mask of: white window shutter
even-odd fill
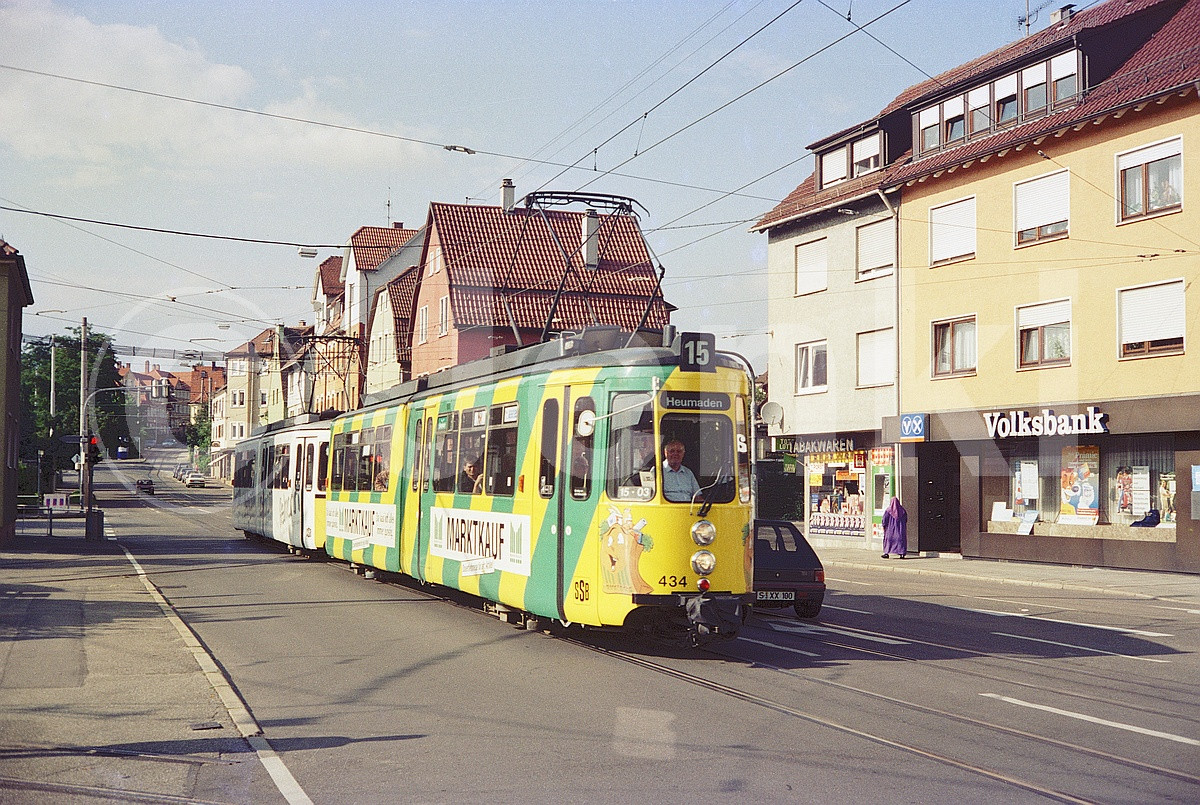
[[[1069,220],[1069,171],[1062,171],[1027,181],[1015,185],[1015,228],[1017,232],[1063,221]]]
[[[1067,299],[1022,307],[1018,309],[1018,329],[1035,328],[1058,323],[1069,322],[1071,318],[1071,301]]]
[[[1119,320],[1121,343],[1130,343],[1183,337],[1185,333],[1185,304],[1184,281],[1178,280],[1162,284],[1119,290]]]
[[[894,330],[890,328],[866,332],[857,334],[858,358],[857,378],[859,386],[870,386],[889,385],[894,382],[895,368],[895,351]]]
[[[974,254],[976,241],[976,213],[975,198],[973,197],[930,210],[930,255],[931,263]]]
[[[1177,138],[1142,148],[1118,156],[1118,169],[1121,170],[1155,161],[1159,159],[1181,154],[1182,150],[1182,142],[1180,138]]]
[[[862,226],[857,228],[857,269],[859,274],[878,269],[894,267],[895,238],[892,220],[886,219]]]
[[[825,238],[796,246],[796,296],[822,290],[827,287],[828,262],[827,251],[827,242]]]

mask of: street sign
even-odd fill
[[[55,493],[53,494],[44,494],[44,507],[50,509],[69,508],[69,494],[65,493]]]
[[[61,442],[71,444],[76,444],[80,443],[81,437],[77,435],[61,435],[58,437]]]

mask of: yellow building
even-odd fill
[[[1200,317],[1200,292],[1192,285],[1200,269],[1200,2],[1118,0],[1072,16],[1065,8],[1048,29],[907,91],[883,114],[911,116],[912,156],[889,169],[884,187],[901,195],[899,222],[899,416],[884,419],[884,441],[906,442],[900,467],[913,542],[923,550],[959,550],[971,556],[1200,572],[1200,504],[1193,515],[1192,497],[1200,488],[1200,354],[1192,343]]]

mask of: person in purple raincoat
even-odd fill
[[[895,554],[898,558],[904,559],[907,552],[907,512],[896,496],[892,498],[883,515],[882,522],[884,532],[883,553],[882,558],[886,559]]]

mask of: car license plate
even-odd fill
[[[790,602],[795,600],[795,593],[792,591],[758,591],[756,595],[758,601],[771,601]]]

